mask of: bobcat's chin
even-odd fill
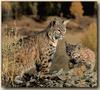
[[[62,36],[58,39],[61,40],[65,37],[63,36]]]
[[[59,36],[55,37],[55,40],[61,40],[65,37],[63,36]]]

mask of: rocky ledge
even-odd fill
[[[89,71],[85,73],[84,74],[82,77],[71,74],[72,71],[70,70],[66,72],[62,69],[61,69],[58,71],[59,72],[55,71],[50,75],[50,78],[43,79],[39,79],[35,74],[34,76],[26,74],[27,75],[25,75],[21,78],[20,78],[15,82],[17,83],[14,83],[12,87],[18,87],[16,88],[24,87],[28,87],[33,88],[31,87],[36,88],[61,88],[68,87],[66,88],[71,87],[86,87],[84,88],[89,87],[97,87],[97,72],[91,72]]]

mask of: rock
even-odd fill
[[[26,87],[29,87],[30,86],[30,82],[27,82],[26,85]]]
[[[66,81],[66,77],[67,78],[63,69],[60,69],[58,73],[56,74],[58,78],[64,81],[65,79]]]
[[[56,87],[56,88],[60,87],[58,88],[63,87],[96,87],[97,85],[97,72],[89,71],[85,72],[83,76],[84,77],[80,77],[76,75],[73,75],[75,74],[71,72],[75,72],[73,70],[65,71],[62,69],[60,69],[57,73],[55,70],[55,72],[51,74],[51,78],[47,78],[43,80],[44,79],[39,79],[36,75],[34,76],[27,76],[29,75],[24,76],[24,80],[23,77],[17,77],[16,79],[17,83],[14,83],[16,84],[12,86],[14,87],[18,87],[16,88],[21,87],[27,87],[42,88],[50,88],[48,87],[52,88]]]
[[[22,81],[20,76],[16,76],[15,80],[13,81],[17,84],[22,84],[24,82]]]

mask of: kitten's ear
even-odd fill
[[[67,46],[67,42],[65,42],[65,46]]]
[[[77,43],[76,46],[79,50],[80,48],[82,45],[83,44]]]
[[[69,46],[71,44],[69,43],[65,42],[65,46]]]
[[[80,49],[80,45],[75,46],[79,49]]]
[[[64,26],[65,25],[66,26],[70,21],[71,20],[66,20],[62,22]]]
[[[82,43],[78,42],[80,43],[77,43],[78,46],[82,46]]]

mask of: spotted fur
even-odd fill
[[[83,47],[79,45],[75,45],[68,43],[66,43],[66,52],[70,58],[69,65],[70,68],[73,68],[74,66],[81,65],[82,67],[82,65],[86,67],[87,70],[93,70],[95,66],[95,59],[96,61],[95,57],[95,53],[91,50],[89,48]]]
[[[14,60],[11,65],[14,65],[14,68],[18,69],[14,71],[15,75],[16,76],[20,74],[22,77],[23,73],[27,72],[31,70],[34,71],[34,70],[38,73],[39,77],[42,77],[48,74],[49,72],[50,67],[52,63],[52,60],[56,51],[56,47],[57,47],[58,40],[63,39],[64,35],[66,32],[65,24],[64,20],[63,20],[59,18],[55,18],[54,21],[53,19],[45,30],[38,33],[36,33],[33,35],[27,36],[20,39],[15,43],[13,43],[11,48],[13,53],[12,55],[14,58]]]

